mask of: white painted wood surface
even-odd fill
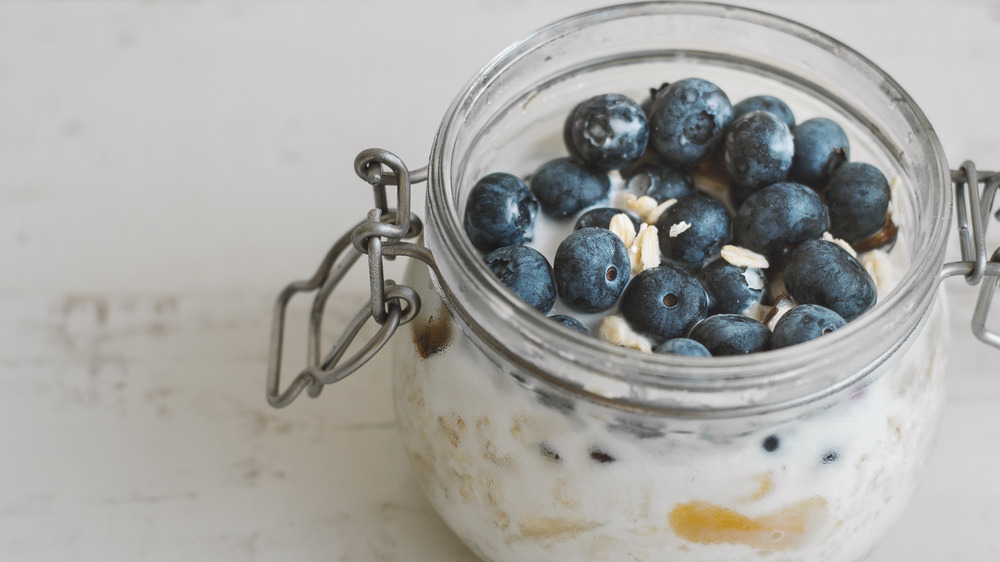
[[[298,560],[473,561],[473,557],[443,525],[420,494],[395,432],[386,361],[378,361],[315,400],[302,398],[289,409],[275,411],[264,403],[264,377],[272,300],[288,280],[309,276],[330,242],[369,208],[369,192],[350,170],[355,152],[370,145],[391,148],[413,167],[424,165],[439,120],[460,86],[496,52],[533,29],[599,1],[355,1],[254,4],[168,1],[148,3],[0,3],[0,402],[0,560]],[[913,3],[772,1],[745,3],[807,23],[852,45],[887,70],[912,94],[936,126],[953,166],[970,157],[984,168],[1000,168],[1000,72],[1000,6],[990,2]],[[912,507],[871,557],[872,562],[1000,560],[1000,352],[987,350],[967,333],[974,290],[952,279],[953,375],[941,434]],[[366,295],[362,276],[345,293],[352,304]],[[989,247],[1000,245],[1000,225],[994,224]],[[292,321],[303,326],[305,305],[300,305]],[[338,319],[352,313],[353,305],[337,306]]]

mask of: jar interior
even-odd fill
[[[433,224],[428,234],[444,278],[440,281],[446,298],[474,331],[512,355],[539,359],[539,371],[601,396],[636,395],[636,385],[711,391],[755,387],[781,380],[794,382],[782,399],[823,391],[873,368],[910,334],[933,299],[950,219],[948,168],[934,131],[908,95],[888,76],[854,51],[815,31],[764,13],[718,5],[674,3],[647,3],[610,8],[580,15],[544,29],[506,50],[478,76],[452,106],[437,137],[431,160],[429,212]],[[767,358],[714,358],[711,365],[682,358],[646,357],[556,331],[499,286],[464,236],[460,217],[469,188],[483,175],[502,170],[524,178],[545,161],[566,155],[561,133],[566,116],[577,103],[598,93],[623,93],[641,103],[654,87],[686,77],[702,77],[718,84],[734,103],[752,95],[769,94],[785,100],[794,110],[797,122],[820,116],[838,121],[851,139],[851,160],[873,164],[889,177],[900,176],[902,188],[893,193],[893,219],[900,227],[900,238],[892,253],[895,266],[908,271],[890,294],[879,296],[879,304],[857,321],[824,338],[822,351],[811,342],[789,349],[766,352]],[[502,332],[512,329],[526,341],[522,350]],[[559,348],[558,359],[547,358],[540,350]],[[838,367],[826,377],[814,374],[835,363]],[[563,342],[553,347],[552,338],[563,338]]]
[[[490,173],[502,171],[526,178],[543,163],[567,154],[562,135],[563,123],[575,104],[592,96],[608,93],[622,93],[640,102],[650,98],[650,90],[663,83],[689,77],[700,77],[719,85],[734,103],[751,96],[763,94],[776,96],[793,107],[799,123],[814,117],[830,117],[843,127],[851,141],[851,161],[873,164],[885,173],[888,179],[914,176],[917,170],[908,169],[904,151],[856,106],[846,105],[819,84],[805,83],[786,71],[759,60],[702,51],[659,50],[613,56],[575,68],[567,69],[511,99],[506,107],[496,112],[484,112],[485,122],[481,128],[473,128],[468,150],[454,170],[453,189],[460,208],[464,208],[465,197],[478,179]],[[907,231],[891,254],[895,268],[904,270],[917,255],[909,240],[920,239],[926,224],[921,216],[920,193],[909,189],[897,191],[892,215],[897,225],[907,224]],[[543,253],[551,257],[560,238],[551,237],[541,241]]]

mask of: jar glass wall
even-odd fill
[[[941,303],[934,303],[950,218],[948,170],[934,132],[904,91],[865,59],[833,40],[791,22],[752,11],[716,5],[653,3],[610,8],[570,18],[540,31],[505,51],[475,78],[450,109],[435,140],[430,165],[426,241],[433,251],[441,277],[432,279],[422,266],[411,266],[406,280],[425,300],[421,314],[396,336],[395,402],[404,440],[425,490],[442,516],[471,547],[487,560],[600,559],[742,560],[771,559],[853,560],[865,553],[906,502],[929,444],[941,402],[945,338]],[[524,176],[545,160],[564,155],[561,123],[575,103],[595,93],[620,92],[641,99],[651,86],[691,76],[712,79],[735,100],[765,92],[787,100],[800,120],[822,115],[841,122],[852,141],[852,159],[866,161],[903,180],[892,205],[903,236],[893,251],[899,269],[909,264],[874,310],[821,340],[749,356],[701,360],[639,354],[557,328],[507,292],[486,269],[462,231],[461,212],[465,193],[482,174],[501,170]]]
[[[942,302],[935,304],[903,346],[865,378],[818,400],[761,414],[719,418],[660,415],[583,399],[506,362],[498,363],[461,330],[435,292],[426,268],[412,264],[406,282],[427,294],[420,315],[400,330],[395,339],[394,399],[399,430],[416,474],[433,507],[462,540],[485,561],[510,562],[526,560],[625,561],[783,560],[852,561],[861,559],[905,508],[930,448],[943,403],[948,335]]]

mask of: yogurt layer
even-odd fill
[[[793,409],[744,418],[705,420],[677,419],[635,414],[598,405],[544,385],[529,374],[492,362],[460,328],[433,293],[425,268],[411,267],[407,282],[428,293],[421,314],[397,335],[394,389],[397,416],[406,447],[421,484],[440,515],[479,556],[490,561],[559,560],[667,560],[671,561],[746,560],[853,561],[863,557],[905,506],[929,447],[942,403],[947,340],[941,299],[903,349],[861,382],[830,397]]]

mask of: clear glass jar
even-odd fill
[[[935,133],[913,101],[892,79],[844,44],[792,22],[755,11],[708,4],[648,3],[614,7],[578,15],[539,31],[503,52],[472,81],[451,106],[436,137],[430,161],[425,242],[434,255],[438,276],[414,262],[403,282],[418,291],[424,301],[419,315],[395,336],[394,395],[403,440],[423,488],[447,524],[485,561],[557,560],[773,560],[848,561],[861,559],[906,505],[931,442],[943,399],[947,334],[938,286],[950,221],[950,172]],[[870,162],[903,180],[892,205],[902,236],[892,255],[909,266],[875,308],[847,326],[816,341],[748,356],[705,359],[635,353],[558,327],[516,299],[488,271],[462,231],[461,213],[468,188],[485,173],[502,170],[524,176],[543,161],[562,155],[561,122],[574,103],[596,93],[619,92],[641,99],[648,88],[691,75],[714,80],[734,99],[763,92],[785,98],[801,120],[821,114],[841,122],[852,141],[852,159]]]

